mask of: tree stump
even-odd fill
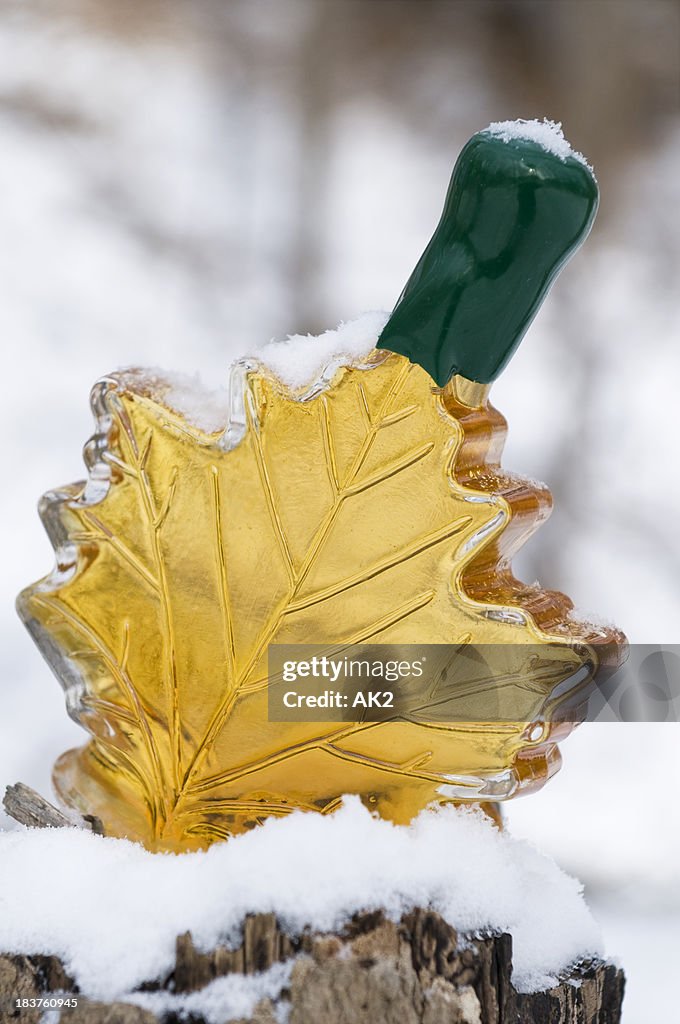
[[[396,923],[377,912],[355,916],[343,932],[323,934],[307,930],[295,938],[284,933],[273,914],[248,916],[243,923],[241,946],[232,950],[221,946],[209,952],[198,951],[189,932],[177,938],[175,969],[166,977],[141,986],[145,1007],[123,1002],[103,1004],[78,996],[78,1005],[57,1010],[49,1024],[176,1024],[181,1020],[207,1024],[206,1018],[193,1011],[188,1017],[172,1005],[178,996],[204,990],[214,979],[230,974],[254,975],[279,962],[293,961],[289,981],[276,998],[261,999],[248,1018],[238,1020],[238,1024],[276,1024],[286,1018],[289,1024],[619,1024],[624,984],[623,973],[612,965],[600,961],[577,964],[558,986],[546,992],[519,994],[511,983],[512,940],[509,934],[460,938],[441,916],[431,910],[415,909]],[[18,1009],[9,1001],[19,995],[28,998],[58,992],[78,995],[75,986],[55,957],[0,956],[0,1021],[40,1024],[43,1010]],[[231,1019],[225,1009],[224,1021]]]
[[[379,911],[356,915],[344,930],[329,935],[308,929],[293,937],[284,932],[273,914],[249,915],[242,924],[242,943],[235,949],[220,946],[209,952],[198,951],[189,932],[177,937],[174,969],[164,979],[147,981],[139,990],[149,1007],[128,1002],[100,1003],[83,997],[56,956],[0,955],[0,1024],[211,1024],[200,1012],[182,1013],[172,1004],[178,996],[201,992],[218,978],[230,975],[254,976],[278,963],[291,962],[290,980],[275,999],[261,999],[248,1019],[231,1018],[226,1010],[220,1024],[278,1024],[285,1019],[288,1024],[619,1024],[625,982],[622,970],[600,960],[576,964],[554,989],[528,994],[517,992],[512,983],[512,939],[510,935],[460,936],[441,916],[432,910],[414,909],[396,924]],[[7,788],[3,802],[8,813],[24,824],[36,827],[73,827],[73,822],[31,788],[20,783]],[[44,1017],[45,1009],[29,1003],[51,995],[77,998],[77,1004],[53,1010],[52,1018]],[[101,821],[88,815],[81,826],[102,834]],[[30,1004],[17,1007],[17,999]]]

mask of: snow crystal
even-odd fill
[[[170,408],[184,416],[186,420],[209,434],[224,429],[228,407],[227,388],[211,389],[207,387],[198,374],[189,374],[170,371],[157,367],[126,367],[117,371],[115,375],[122,385],[134,391],[144,391]]]
[[[289,387],[295,390],[314,384],[329,370],[341,365],[352,366],[363,360],[375,346],[389,315],[385,312],[369,312],[361,315],[319,335],[292,335],[283,340],[271,341],[233,363],[227,374],[238,373],[239,364],[247,362],[267,368]],[[198,428],[208,433],[226,429],[230,406],[229,382],[222,389],[207,389],[198,375],[171,373],[157,368],[121,370],[118,375],[123,382],[135,388],[143,387]],[[240,387],[240,377],[234,383]]]
[[[283,341],[272,341],[255,352],[254,357],[272,371],[291,388],[299,388],[315,380],[329,363],[335,362],[344,365],[352,365],[366,356],[375,346],[390,314],[383,312],[368,312],[352,320],[342,323],[334,330],[327,330],[318,336],[306,335],[292,335]]]
[[[169,386],[162,398],[169,406],[182,414],[186,420],[208,433],[212,433],[225,428],[228,415],[228,388],[210,390],[204,384],[198,375],[170,374],[165,373],[165,378]]]
[[[514,943],[514,984],[529,992],[552,985],[558,973],[580,957],[601,954],[599,931],[585,904],[579,884],[531,846],[497,830],[482,812],[450,808],[424,812],[408,827],[399,827],[369,814],[357,797],[349,797],[333,816],[296,812],[283,819],[270,819],[254,831],[199,853],[152,854],[130,841],[99,837],[80,829],[26,830],[0,833],[0,952],[59,955],[85,995],[112,1000],[138,987],[142,981],[165,976],[174,966],[175,936],[190,929],[197,945],[207,950],[222,941],[238,942],[238,928],[246,913],[273,912],[289,934],[299,933],[306,924],[323,931],[339,928],[355,912],[383,907],[394,920],[413,906],[433,907],[463,934],[487,929],[511,932]]]
[[[561,123],[544,118],[542,122],[536,119],[527,120],[521,119],[512,121],[492,122],[485,131],[507,142],[516,139],[521,139],[536,142],[544,149],[564,161],[569,157],[573,157],[590,169],[592,169],[582,154],[573,150],[563,133]]]
[[[617,627],[612,619],[597,612],[576,606],[574,606],[571,610],[568,616],[569,620],[577,623],[581,625],[592,626],[596,631],[605,630],[615,630]]]
[[[165,991],[129,993],[125,995],[123,1001],[133,1003],[152,1012],[158,1016],[173,1013],[182,1018],[192,1015],[204,1017],[211,1024],[223,1024],[234,1019],[250,1017],[259,1001],[265,998],[275,1000],[289,981],[295,959],[275,964],[265,972],[247,976],[235,974],[217,978],[201,990],[186,994],[176,994]],[[280,1015],[281,1021],[285,1020],[287,1007],[279,1007],[285,1012]]]

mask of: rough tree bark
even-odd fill
[[[220,947],[206,954],[196,949],[189,932],[177,938],[175,968],[166,978],[141,986],[147,991],[169,990],[179,994],[199,991],[216,978],[231,973],[253,974],[294,956],[295,960],[289,984],[276,1000],[262,999],[249,1019],[238,1024],[277,1024],[276,1007],[287,1006],[289,1024],[619,1024],[624,981],[622,972],[610,964],[596,962],[577,965],[563,982],[549,991],[522,995],[511,985],[512,940],[509,934],[460,940],[454,929],[433,911],[415,909],[395,924],[379,912],[356,916],[344,931],[327,935],[306,931],[295,939],[281,932],[274,915],[255,915],[244,919],[242,944],[237,950]],[[76,987],[56,957],[0,956],[0,1021],[40,1024],[42,1010],[15,1009],[11,1002],[18,997],[34,998],[51,992],[76,993]],[[101,1004],[79,996],[77,1006],[61,1009],[59,1024],[178,1024],[174,1012],[156,1014],[128,1003]],[[192,1016],[191,1024],[203,1024],[203,1017]]]

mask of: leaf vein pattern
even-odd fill
[[[289,593],[262,629],[250,657],[238,676],[234,689],[223,697],[215,711],[204,735],[197,745],[192,758],[184,774],[175,803],[176,811],[187,791],[194,789],[193,778],[199,773],[203,761],[214,740],[221,730],[234,704],[235,696],[252,671],[283,622],[288,605],[296,598],[306,577],[313,566],[335,522],[346,495],[344,489],[350,486],[364,463],[377,436],[382,419],[403,386],[412,366],[405,365],[390,386],[380,405],[377,418],[366,433],[344,481],[310,543],[305,558],[296,573]],[[420,597],[409,603],[411,607],[396,612],[395,622],[422,606]],[[358,635],[372,636],[392,623],[388,615],[383,621],[386,625],[374,624]],[[429,592],[424,603],[432,599],[433,592]]]

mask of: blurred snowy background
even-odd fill
[[[563,123],[566,136],[595,166],[603,195],[598,221],[587,244],[564,273],[493,396],[511,423],[505,465],[549,482],[555,495],[555,514],[518,560],[521,575],[567,591],[580,607],[616,621],[634,642],[680,643],[680,487],[675,384],[679,370],[680,9],[673,0],[469,0],[135,0],[63,0],[60,4],[0,2],[0,323],[5,369],[0,380],[3,451],[1,619],[0,787],[20,779],[49,794],[49,770],[56,755],[84,737],[65,716],[60,690],[13,613],[14,594],[50,569],[53,553],[33,509],[43,490],[83,477],[80,449],[91,431],[87,392],[99,375],[124,364],[164,365],[222,383],[230,359],[244,349],[293,332],[318,331],[367,309],[391,308],[438,219],[453,162],[468,136],[495,119],[548,116]],[[668,1020],[676,988],[675,950],[680,949],[680,725],[585,726],[564,745],[565,768],[543,793],[509,807],[512,831],[530,838],[583,880],[612,952],[622,960],[630,977],[625,1024]]]

